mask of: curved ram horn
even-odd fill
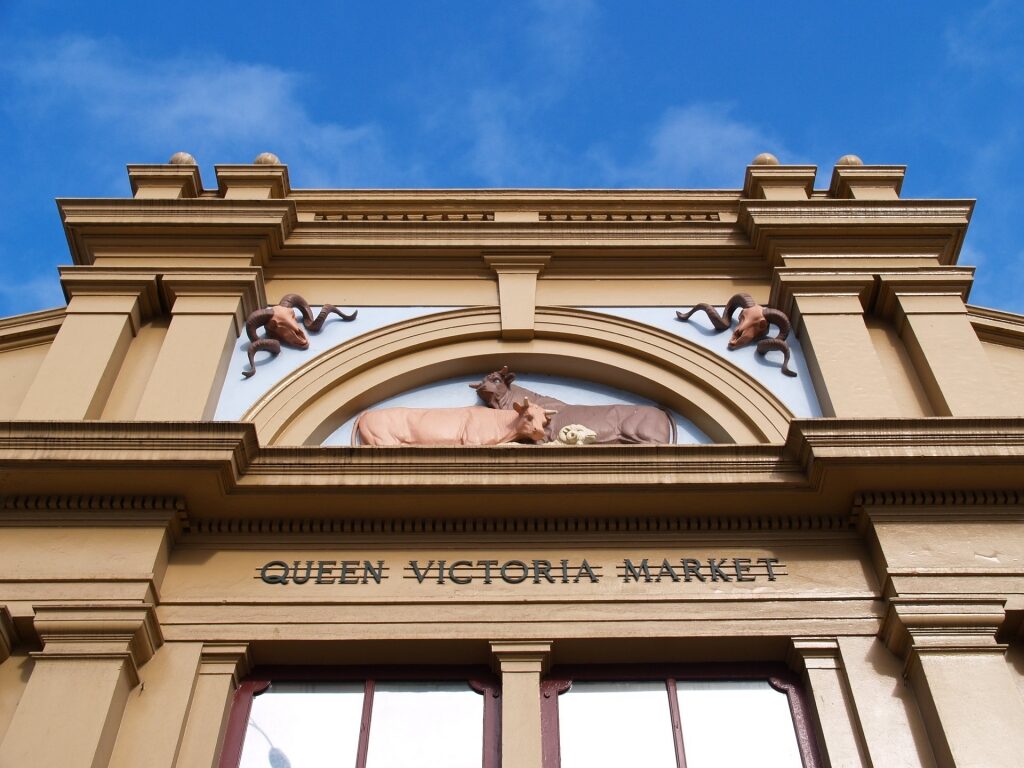
[[[275,356],[281,352],[281,344],[277,340],[268,338],[262,338],[251,342],[248,349],[248,358],[251,369],[247,371],[243,370],[243,378],[249,378],[254,374],[256,369],[254,358],[257,351],[268,351]]]
[[[258,338],[257,329],[265,325],[273,315],[273,311],[270,307],[253,311],[246,320],[245,327],[246,332],[251,342],[256,342]]]
[[[359,310],[355,310],[351,313],[345,313],[333,305],[329,304],[324,304],[316,319],[308,322],[304,319],[304,324],[307,329],[312,332],[319,332],[327,318],[331,313],[335,314],[345,321],[350,321],[355,319]]]
[[[298,308],[302,314],[304,326],[308,329],[313,321],[313,317],[311,308],[308,302],[300,294],[290,293],[282,297],[277,305],[288,308]]]
[[[727,303],[724,317],[731,323],[733,314],[737,308],[751,308],[757,304],[754,300],[748,293],[738,293],[731,297]]]
[[[766,307],[763,311],[765,319],[774,324],[779,328],[779,333],[775,338],[782,340],[787,339],[791,329],[790,322],[786,314],[779,310]]]
[[[684,321],[688,321],[693,314],[698,311],[705,311],[714,328],[719,331],[725,330],[729,328],[731,321],[722,317],[714,306],[706,303],[698,303],[685,313],[677,311],[677,319]]]

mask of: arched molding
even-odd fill
[[[535,338],[528,341],[502,341],[500,315],[497,307],[472,307],[414,319],[368,333],[323,353],[276,384],[242,418],[255,424],[263,445],[317,445],[355,413],[400,392],[440,380],[489,371],[507,364],[516,369],[585,379],[630,391],[659,402],[689,419],[718,443],[783,443],[792,415],[785,405],[757,381],[720,356],[685,339],[633,321],[573,308],[539,307],[536,313]]]

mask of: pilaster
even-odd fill
[[[227,372],[232,350],[247,317],[253,310],[267,304],[260,270],[253,268],[226,272],[176,273],[163,275],[161,282],[171,313],[171,322],[143,394],[136,415],[139,420],[202,420],[212,418],[216,405],[216,399]]]
[[[31,677],[0,748],[0,765],[31,765],[37,768],[93,768],[109,762],[129,691],[138,683],[138,668],[150,658],[163,640],[151,605],[135,603],[48,605],[36,607],[35,630],[44,644],[43,650],[32,654],[35,662]],[[60,723],[60,738],[53,738],[54,723]]]
[[[874,284],[873,275],[802,272],[786,268],[776,269],[772,291],[772,304],[788,314],[802,346],[824,415],[842,417],[865,416],[900,416],[898,405],[865,323],[865,305],[870,299]]]
[[[62,283],[69,300],[65,318],[17,414],[17,419],[74,420],[99,418],[131,342],[143,321],[159,311],[155,274],[119,273],[65,266],[61,271]]]
[[[493,253],[484,255],[484,260],[497,276],[498,282],[502,338],[506,340],[531,340],[534,336],[536,301],[536,288],[538,276],[550,261],[550,254],[528,253]]]
[[[215,767],[219,765],[226,722],[235,690],[241,678],[248,674],[251,664],[248,647],[246,643],[205,643],[201,653],[198,674],[179,753],[175,764],[178,768]]]
[[[854,768],[859,765],[867,768],[872,765],[866,755],[866,751],[841,659],[838,641],[834,638],[797,637],[792,639],[789,655],[789,666],[802,672],[812,699],[827,764],[835,767]]]
[[[880,636],[892,652],[905,660],[904,675],[913,687],[938,764],[942,768],[984,765],[988,768],[1009,768],[1019,765],[1024,749],[1024,706],[1004,658],[1006,645],[996,641],[996,634],[1005,619],[1004,600],[994,598],[892,597]],[[979,711],[985,713],[984,728],[977,721]]]
[[[912,274],[884,274],[879,277],[878,314],[890,319],[905,345],[937,415],[970,417],[977,416],[1024,416],[1024,405],[1002,396],[995,372],[968,315],[964,301],[973,279],[973,270],[959,268]]]
[[[541,678],[549,663],[552,644],[546,641],[502,641],[490,643],[496,671],[500,672],[502,684],[502,732],[501,739],[503,768],[543,768],[541,700]]]

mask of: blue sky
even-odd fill
[[[125,164],[163,162],[178,149],[197,156],[207,186],[214,186],[213,164],[249,162],[261,151],[274,151],[288,164],[294,187],[741,187],[745,165],[759,152],[772,151],[785,163],[817,163],[819,187],[827,187],[834,159],[852,151],[869,163],[908,165],[903,197],[979,199],[961,262],[980,268],[970,302],[1024,313],[1024,3],[1014,2],[707,3],[663,0],[505,0],[427,0],[315,3],[248,2],[100,3],[0,0],[0,139],[8,181],[0,189],[0,316],[64,304],[55,267],[70,260],[53,198],[129,196]]]

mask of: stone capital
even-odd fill
[[[268,305],[261,269],[257,268],[241,268],[233,270],[169,273],[162,276],[161,287],[166,303],[172,315],[233,315],[237,333],[240,332],[246,318],[253,311]]]
[[[808,200],[811,196],[816,175],[816,165],[749,165],[746,170],[742,197],[750,199],[783,200]]]
[[[838,640],[834,637],[793,637],[787,655],[787,663],[790,668],[798,671],[820,669],[838,670],[842,669]]]
[[[52,604],[35,606],[34,628],[43,644],[43,650],[30,654],[38,660],[56,661],[102,659],[124,659],[131,686],[138,684],[138,669],[150,659],[164,641],[153,605],[145,603],[98,603],[94,604]]]
[[[897,328],[901,327],[908,314],[966,314],[965,302],[974,279],[974,269],[969,267],[949,267],[940,269],[905,273],[880,274],[878,278],[878,292],[875,302],[877,314],[892,320]]]
[[[940,597],[892,597],[879,636],[894,654],[907,660],[909,667],[920,655],[936,653],[947,655],[960,654],[1004,653],[1007,645],[996,642],[996,633],[1003,624],[1006,616],[1004,599],[983,597],[951,599]]]
[[[204,643],[201,653],[199,675],[224,675],[232,677],[232,685],[236,686],[252,670],[252,661],[248,643],[220,643]]]
[[[552,646],[552,641],[492,641],[490,645],[495,670],[500,673],[510,673],[521,672],[541,674],[549,669]]]
[[[198,165],[152,164],[136,164],[127,166],[129,179],[134,197],[140,199],[169,199],[198,198],[202,192],[203,188]]]
[[[853,314],[862,315],[870,305],[875,291],[875,280],[873,275],[865,273],[850,273],[807,271],[782,267],[774,270],[769,304],[787,314],[791,320],[795,332],[799,333],[802,316],[814,314],[836,315],[841,314]]]
[[[92,267],[64,266],[59,268],[62,286],[69,302],[67,309],[68,315],[81,314],[125,315],[130,317],[133,333],[137,332],[143,322],[161,313],[157,275],[151,272],[124,272]]]
[[[287,166],[282,164],[273,165],[263,164],[253,165],[216,165],[215,170],[217,178],[219,195],[226,199],[248,200],[269,199],[282,199],[288,197],[291,191]]]
[[[846,199],[871,200],[898,199],[907,166],[891,165],[873,165],[869,166],[843,165],[836,165],[833,170],[829,191],[829,196],[833,198]]]

